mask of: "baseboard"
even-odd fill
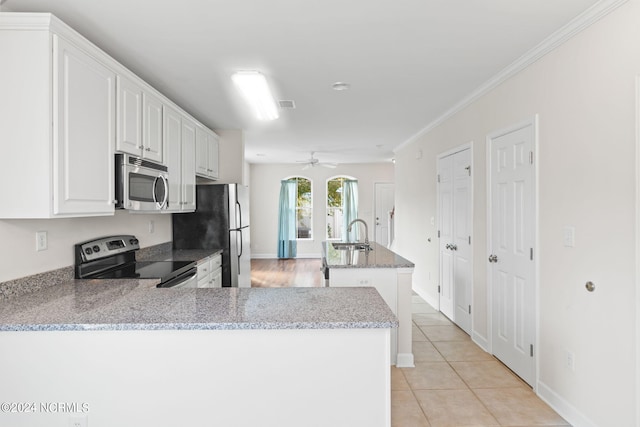
[[[254,259],[275,259],[277,258],[277,254],[273,253],[253,253],[252,251],[251,256],[251,258]]]
[[[396,367],[400,368],[401,367],[407,368],[411,368],[415,367],[414,360],[414,355],[411,353],[397,353]]]
[[[477,332],[473,331],[471,337],[473,342],[475,343],[486,352],[490,354],[488,339],[480,335]]]
[[[561,416],[574,427],[598,427],[594,422],[589,419],[576,408],[559,395],[544,383],[539,380],[537,387],[537,395]]]
[[[251,259],[278,259],[277,253],[251,253]],[[304,254],[299,254],[294,258],[299,259],[318,259],[322,258],[322,253],[302,253]]]
[[[413,291],[417,293],[423,300],[437,310],[439,310],[439,302],[437,299],[433,299],[428,295],[421,290],[419,289],[413,289]]]

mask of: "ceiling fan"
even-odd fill
[[[310,154],[310,158],[305,160],[298,160],[297,163],[303,163],[304,165],[303,170],[310,168],[317,167],[315,166],[320,166],[328,168],[336,168],[338,164],[334,163],[328,163],[320,162],[319,159],[315,158],[314,156],[315,152],[311,151]]]

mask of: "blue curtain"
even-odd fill
[[[348,232],[348,226],[352,221],[358,217],[357,207],[358,208],[358,180],[344,180],[342,188],[342,199],[343,219],[344,241],[358,241],[359,237],[359,228],[357,223],[353,225],[351,232]]]
[[[294,180],[282,180],[281,185],[279,205],[278,247],[277,253],[278,258],[295,258],[297,254],[296,227],[297,182]]]

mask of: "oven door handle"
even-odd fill
[[[158,285],[156,286],[160,288],[181,287],[189,287],[187,286],[179,286],[184,283],[189,282],[197,278],[197,269],[193,269],[183,274]],[[196,286],[193,286],[194,288],[197,287],[197,279],[196,281]]]

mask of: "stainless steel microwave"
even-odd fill
[[[116,154],[115,161],[116,174],[115,189],[116,208],[138,211],[161,211],[167,209],[168,203],[168,170],[166,166],[126,154]]]

